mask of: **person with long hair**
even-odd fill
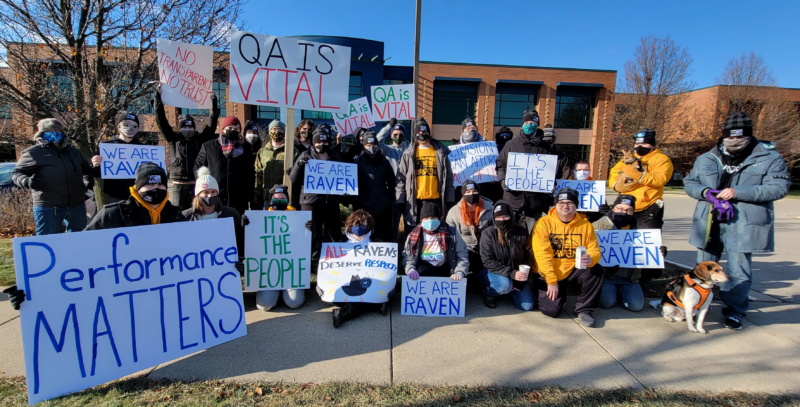
[[[197,172],[198,176],[195,184],[194,197],[191,207],[182,212],[183,216],[189,221],[195,221],[222,218],[233,218],[234,222],[234,228],[238,252],[241,261],[244,251],[244,231],[241,214],[235,209],[231,207],[224,206],[219,198],[219,188],[217,180],[211,175],[209,169],[205,167],[201,167]]]

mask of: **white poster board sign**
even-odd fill
[[[220,219],[30,237],[13,239],[16,279],[27,297],[21,305],[20,314],[29,403],[34,403],[108,382],[231,340],[246,335],[240,276],[234,265],[238,260],[233,218]]]
[[[455,281],[448,277],[420,277],[415,281],[406,276],[402,276],[401,315],[408,315],[432,317],[464,317],[467,279]]]
[[[415,119],[415,93],[413,84],[406,84],[402,85],[380,85],[371,87],[372,106],[373,118],[374,122],[382,121],[387,122],[392,118],[399,120],[411,120]]]
[[[168,170],[164,161],[165,157],[165,147],[161,146],[135,145],[118,143],[100,143],[99,148],[100,156],[102,157],[101,168],[101,179],[134,179],[136,170],[139,165],[148,162],[152,162],[163,168],[165,172]]]
[[[211,95],[213,91],[213,47],[190,44],[162,39],[157,39],[159,78],[162,94],[162,101],[167,105],[184,108],[197,109],[212,109]]]
[[[454,186],[461,186],[466,180],[472,180],[479,184],[498,181],[496,170],[496,162],[498,155],[497,144],[493,141],[484,141],[465,144],[447,146],[451,151],[449,157],[453,174]]]
[[[395,288],[397,271],[398,252],[396,243],[371,243],[367,244],[349,243],[323,243],[317,276],[317,283],[323,292],[321,299],[327,302],[352,302],[383,303],[388,301],[388,294]]]
[[[372,114],[369,103],[366,96],[349,102],[348,108],[346,112],[338,113],[334,113],[333,117],[338,130],[343,135],[347,135],[352,134],[357,127],[368,128],[375,126],[372,118]]]
[[[557,155],[543,154],[509,153],[507,158],[506,177],[505,183],[507,188],[518,191],[550,193],[554,189],[557,169]]]
[[[311,159],[307,162],[305,170],[305,176],[303,188],[304,193],[336,195],[358,195],[358,173],[356,164]]]
[[[328,112],[334,113],[346,111],[348,103],[351,51],[349,47],[313,42],[295,38],[279,37],[233,30],[231,34],[229,90],[230,102]]]
[[[664,268],[664,259],[660,251],[660,246],[662,245],[661,230],[657,229],[637,229],[632,230],[600,230],[596,231],[602,257],[600,262],[601,266],[619,266],[625,268],[658,269]]]
[[[567,188],[575,189],[579,194],[579,204],[578,211],[587,212],[598,212],[601,205],[605,204],[605,195],[606,181],[591,181],[569,180],[559,180],[556,180],[556,189]]]
[[[250,222],[245,228],[244,261],[245,273],[245,291],[297,289],[310,289],[311,233],[304,225],[311,220],[311,211],[255,211],[249,210],[244,212]]]

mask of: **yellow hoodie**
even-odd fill
[[[535,270],[544,277],[548,285],[552,285],[568,277],[574,269],[575,263],[575,251],[580,246],[585,246],[592,261],[590,267],[594,266],[601,260],[601,254],[594,229],[591,224],[583,217],[576,215],[572,221],[566,224],[559,219],[555,207],[550,209],[548,215],[543,217],[536,223],[532,237],[532,245],[535,263]]]
[[[641,158],[643,165],[647,164],[647,170],[643,177],[639,180],[634,180],[639,182],[636,188],[623,193],[633,195],[636,199],[636,204],[635,211],[639,212],[648,208],[659,199],[663,198],[664,186],[671,178],[673,173],[673,165],[669,157],[660,152],[658,149],[655,149]],[[608,183],[615,191],[620,192],[616,187],[619,176],[619,172],[623,170],[623,162],[619,161],[610,171]]]

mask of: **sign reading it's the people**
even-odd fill
[[[245,257],[244,261],[245,271],[245,291],[304,289],[310,288],[311,233],[304,225],[311,220],[311,211],[253,211],[247,210],[245,214],[250,222],[245,228]]]

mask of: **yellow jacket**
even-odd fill
[[[585,246],[592,260],[590,267],[594,266],[601,260],[601,254],[594,229],[591,224],[583,217],[576,215],[572,221],[566,224],[559,219],[555,208],[551,208],[548,214],[537,221],[532,237],[532,245],[535,261],[534,266],[536,271],[544,277],[548,285],[552,285],[568,277],[574,269],[575,263],[575,251],[580,246]]]
[[[663,198],[664,186],[671,178],[673,173],[673,165],[669,157],[660,152],[658,149],[655,149],[641,158],[643,165],[647,164],[647,171],[641,178],[635,188],[624,193],[629,194],[636,197],[635,211],[639,212],[648,208],[659,199]],[[608,183],[615,191],[620,192],[616,186],[619,176],[619,172],[623,170],[624,163],[620,160],[610,171]]]

